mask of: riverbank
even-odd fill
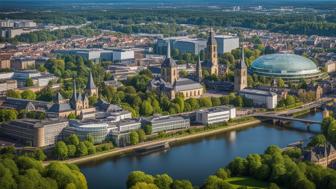
[[[126,154],[131,153],[135,150],[141,148],[147,147],[158,144],[163,143],[168,143],[172,145],[175,143],[184,142],[195,139],[213,135],[234,130],[246,128],[261,123],[261,121],[259,120],[249,120],[247,121],[242,123],[238,123],[233,125],[220,127],[210,130],[208,130],[193,134],[189,134],[184,136],[177,136],[170,138],[165,138],[146,142],[131,146],[129,146],[121,148],[115,148],[109,151],[107,151],[86,156],[77,158],[74,158],[62,161],[60,162],[67,163],[80,164],[91,161],[117,156]],[[44,164],[45,166],[54,161],[45,161]]]

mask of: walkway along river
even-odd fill
[[[90,189],[98,188],[101,189],[121,189],[126,188],[126,180],[129,173],[134,170],[140,170],[150,174],[158,174],[167,173],[175,179],[190,179],[194,184],[199,185],[204,182],[207,176],[214,173],[218,168],[223,167],[236,157],[240,156],[244,157],[251,153],[262,153],[268,146],[273,144],[284,147],[291,143],[301,140],[307,141],[314,134],[307,132],[287,129],[262,123],[251,127],[214,135],[203,138],[199,138],[186,142],[176,144],[167,151],[158,152],[142,156],[140,155],[131,154],[120,157],[113,157],[100,160],[93,160],[88,163],[79,165],[85,175]],[[320,113],[306,115],[302,117],[312,120],[322,120],[322,115]],[[303,123],[293,122],[290,124],[297,129],[306,129]],[[319,131],[320,125],[312,125],[310,130]]]

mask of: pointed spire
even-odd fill
[[[198,57],[198,62],[196,64],[196,75],[195,73],[196,77],[196,80],[199,82],[203,81],[202,80],[202,68],[201,64],[200,55]]]
[[[73,82],[73,97],[76,101],[77,99],[77,95],[76,82],[74,77]]]
[[[96,87],[94,83],[93,76],[92,78],[92,73],[90,70],[90,72],[87,84],[86,89],[95,89]]]
[[[60,92],[58,92],[55,98],[54,102],[60,104],[63,100],[63,98]]]
[[[167,58],[171,58],[171,53],[170,40],[168,40],[167,49]]]
[[[242,47],[241,50],[241,57],[240,61],[236,66],[236,68],[241,69],[242,68],[246,68],[245,59],[244,51],[244,47]]]

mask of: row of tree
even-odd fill
[[[298,158],[302,155],[300,149],[293,148],[284,151],[275,146],[271,146],[266,149],[265,153],[261,155],[257,154],[250,154],[245,158],[237,157],[225,168],[219,169],[215,174],[210,176],[200,188],[205,189],[228,189],[235,188],[226,180],[230,177],[251,177],[255,179],[269,183],[271,183],[268,188],[276,189],[280,187],[291,189],[317,189],[336,188],[336,174],[334,170],[315,165],[308,163],[298,161]],[[133,189],[147,188],[158,189],[192,189],[193,187],[192,182],[185,180],[174,180],[166,174],[153,176],[144,173],[139,171],[135,171],[129,174],[127,182],[127,187]]]
[[[15,154],[15,149],[12,147],[3,147],[0,151],[0,189],[35,189],[39,188],[48,189],[87,189],[87,182],[85,176],[80,172],[79,168],[75,165],[69,164],[65,164],[58,162],[54,162],[44,167],[41,162],[33,158],[26,156],[19,156]]]

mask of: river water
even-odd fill
[[[277,145],[281,147],[285,147],[289,144],[301,140],[306,141],[315,134],[309,132],[305,132],[306,127],[303,123],[295,122],[289,123],[295,130],[282,128],[264,123],[249,128],[218,134],[212,136],[187,142],[187,143],[175,145],[167,151],[158,152],[142,156],[131,154],[120,157],[113,157],[102,160],[93,161],[79,166],[86,177],[90,189],[122,189],[126,188],[126,182],[128,174],[132,171],[136,170],[140,170],[150,174],[158,174],[167,173],[175,179],[188,179],[195,185],[201,185],[209,174],[213,174],[218,168],[223,167],[238,156],[245,157],[251,153],[263,153],[266,148],[270,145]],[[301,117],[313,120],[322,120],[322,114],[318,112],[314,114],[309,114]],[[320,125],[311,125],[310,129],[313,131],[320,131]]]

